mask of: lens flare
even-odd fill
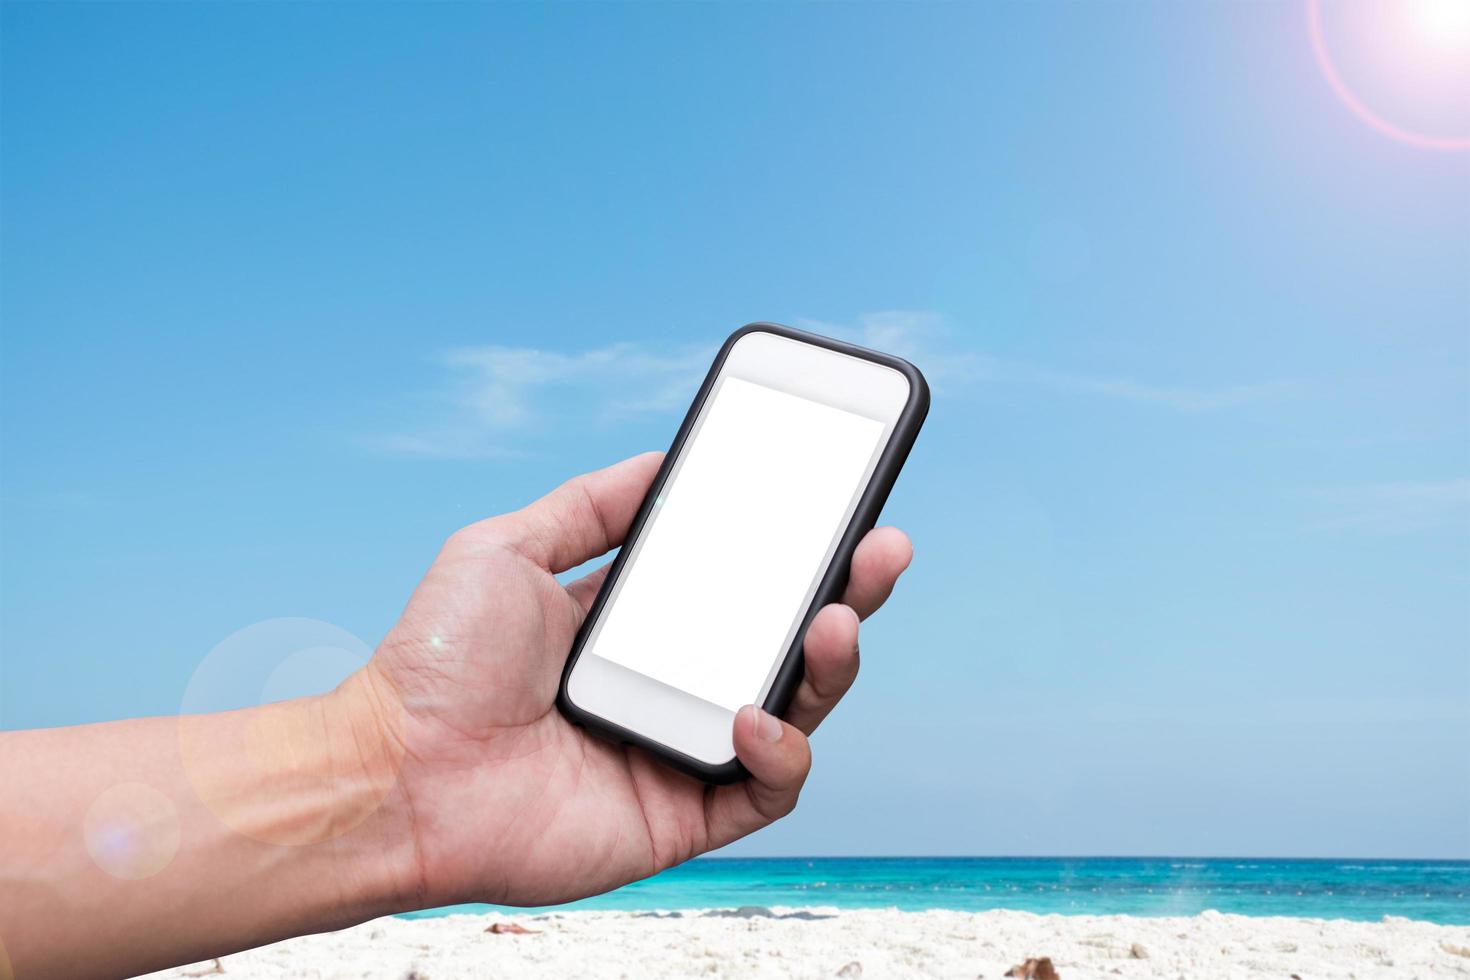
[[[1460,65],[1470,60],[1470,0],[1402,0],[1402,2],[1374,7],[1402,18],[1402,24],[1414,37],[1419,49],[1415,57],[1423,61],[1452,59]],[[1362,121],[1379,132],[1403,143],[1425,149],[1448,151],[1470,150],[1470,135],[1424,133],[1395,123],[1365,103],[1344,80],[1329,50],[1323,31],[1321,0],[1306,0],[1308,31],[1316,61],[1329,86],[1348,109]]]
[[[281,846],[315,844],[341,836],[376,813],[395,786],[403,754],[398,738],[391,736],[403,716],[395,692],[376,689],[354,670],[366,663],[372,652],[359,638],[331,624],[304,618],[285,618],[256,623],[226,638],[203,659],[186,688],[178,721],[179,743],[184,769],[198,798],[229,828],[252,839]],[[242,792],[242,786],[270,785],[270,794]],[[127,842],[108,839],[102,843],[117,847]],[[253,707],[248,713],[229,709]]]
[[[1461,49],[1470,43],[1470,0],[1406,0],[1405,5],[1407,16],[1416,33],[1423,41],[1436,46],[1452,49]]]
[[[177,809],[169,798],[149,785],[138,782],[125,782],[110,787],[97,798],[85,814],[83,828],[85,844],[95,863],[104,871],[122,880],[137,880],[153,876],[166,867],[177,853],[181,838],[181,827]]]

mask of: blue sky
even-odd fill
[[[768,318],[839,332],[908,354],[935,383],[934,411],[884,517],[913,534],[918,559],[888,609],[866,627],[860,686],[814,741],[818,765],[796,816],[738,848],[742,853],[1248,854],[1470,857],[1470,153],[1418,150],[1364,125],[1323,82],[1298,4],[853,5],[4,4],[0,412],[3,549],[0,589],[0,724],[24,728],[178,710],[208,651],[241,628],[283,616],[323,620],[373,645],[388,629],[445,535],[465,522],[521,504],[571,474],[668,442],[713,347],[740,323]],[[274,695],[330,682],[332,658],[278,665],[279,650],[249,663]],[[1368,57],[1341,36],[1344,75]],[[1457,104],[1423,126],[1467,123]]]

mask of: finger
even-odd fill
[[[575,478],[525,508],[508,515],[492,519],[490,525],[503,542],[554,574],[563,571],[610,551],[621,543],[661,464],[663,453],[650,452]]]
[[[752,777],[737,784],[720,787],[709,798],[707,814],[710,849],[723,846],[771,823],[790,812],[795,805],[810,768],[811,758],[808,740],[798,729],[751,705],[746,705],[735,716],[733,735],[737,756]]]
[[[786,714],[786,720],[806,734],[811,734],[853,684],[859,670],[859,621],[855,611],[846,605],[834,604],[825,607],[814,617],[807,631],[804,642],[805,673]]]
[[[580,606],[584,614],[589,611],[611,567],[610,561],[567,585],[566,590]]]
[[[890,595],[899,576],[909,565],[913,556],[912,544],[906,534],[895,527],[880,527],[868,532],[856,548],[851,563],[849,578],[843,601],[855,611],[860,618],[866,618],[878,609]]]

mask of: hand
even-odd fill
[[[81,978],[132,975],[414,908],[475,900],[524,905],[557,903],[614,888],[737,839],[791,811],[811,763],[807,737],[852,683],[857,670],[858,619],[881,606],[912,555],[908,540],[893,528],[871,532],[856,549],[845,603],[820,610],[805,636],[806,674],[784,723],[747,706],[735,717],[734,746],[753,779],[716,789],[666,768],[641,751],[602,742],[568,723],[553,707],[562,665],[604,573],[597,572],[565,588],[553,577],[619,545],[661,461],[652,453],[575,480],[522,511],[476,524],[453,535],[373,660],[329,694],[206,715],[149,718],[0,735],[6,791],[0,798],[0,975],[7,950],[18,976]]]
[[[734,746],[752,779],[717,789],[675,772],[638,748],[609,744],[568,723],[553,704],[567,653],[606,573],[606,566],[564,588],[554,576],[619,546],[661,462],[661,454],[649,453],[573,480],[520,512],[479,522],[453,535],[414,594],[407,610],[360,676],[377,694],[385,736],[395,740],[400,765],[393,805],[404,808],[415,844],[410,888],[421,906],[474,900],[516,905],[548,905],[602,892],[645,877],[748,834],[791,812],[811,764],[807,738],[849,688],[858,671],[858,623],[884,602],[913,553],[907,537],[893,527],[870,531],[856,550],[844,602],[821,609],[805,636],[806,673],[784,722],[748,705],[735,717]]]

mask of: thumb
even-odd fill
[[[794,808],[811,766],[810,744],[800,730],[752,705],[746,705],[736,714],[732,733],[735,749],[751,778],[734,784],[719,787],[710,798],[706,808],[708,850],[718,848],[778,820]]]
[[[664,453],[648,452],[605,468],[572,479],[525,508],[493,520],[501,540],[552,573],[558,573],[603,554],[622,543],[662,461]]]

